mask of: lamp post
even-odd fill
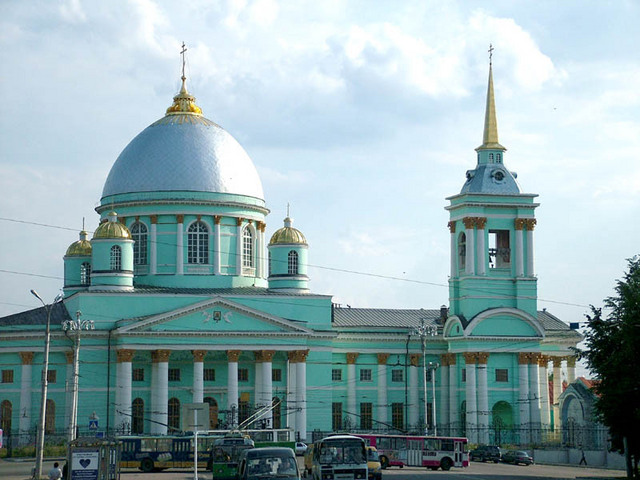
[[[439,363],[435,362],[429,362],[428,366],[432,372],[431,376],[432,384],[433,408],[432,409],[432,420],[434,432],[434,436],[437,436],[436,409],[436,404],[435,381],[435,376],[437,368],[439,368]]]
[[[79,360],[80,334],[82,330],[94,330],[94,322],[91,320],[80,320],[82,313],[77,311],[75,320],[67,320],[62,323],[62,327],[65,332],[69,332],[73,335],[74,349],[74,358],[72,380],[72,398],[68,436],[68,443],[72,442],[76,437],[77,421],[78,393]]]
[[[423,364],[424,374],[423,379],[424,409],[425,431],[426,436],[428,428],[428,423],[427,419],[428,415],[427,388],[427,381],[426,342],[426,338],[429,336],[433,336],[437,335],[437,325],[425,325],[425,318],[422,318],[419,326],[415,328],[414,333],[420,337],[423,356]],[[434,427],[434,435],[436,431],[435,404],[435,390],[434,392],[432,418]]]
[[[42,472],[42,465],[44,445],[46,412],[46,406],[48,379],[47,380],[49,358],[50,342],[50,324],[51,312],[54,305],[62,300],[62,294],[58,294],[51,305],[47,305],[35,290],[31,288],[30,293],[36,297],[43,305],[47,314],[43,363],[41,381],[41,399],[39,423],[37,432],[36,455],[34,473],[34,479],[39,480]]]

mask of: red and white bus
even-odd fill
[[[382,468],[387,468],[393,466],[421,466],[436,470],[440,468],[447,471],[452,467],[466,467],[470,464],[467,449],[467,438],[459,437],[393,435],[375,434],[353,434],[364,439],[367,445],[376,447],[379,455]]]

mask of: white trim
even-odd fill
[[[544,338],[545,334],[544,328],[538,319],[521,310],[508,307],[503,307],[486,310],[480,313],[474,317],[463,332],[463,336],[467,338],[471,337],[471,333],[477,325],[486,319],[500,315],[510,315],[525,321],[531,325],[538,332],[540,337]]]

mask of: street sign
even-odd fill
[[[89,429],[92,430],[97,430],[98,428],[98,420],[96,419],[90,419],[89,422]]]
[[[181,427],[183,431],[209,430],[209,404],[205,402],[203,403],[191,403],[182,405],[182,413],[181,417],[182,423]]]

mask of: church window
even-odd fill
[[[492,163],[494,162],[494,155],[495,154],[491,153],[489,155],[489,162]]]
[[[332,402],[332,430],[337,431],[342,430],[342,402]]]
[[[496,154],[496,159],[497,163],[501,163],[502,159],[501,158],[501,154],[499,153]]]
[[[509,230],[489,230],[489,264],[490,268],[508,268],[510,265],[510,257]]]
[[[243,423],[245,421],[249,418],[250,410],[249,400],[241,400],[239,401],[238,410],[238,419],[239,423]]]
[[[254,268],[254,236],[252,231],[248,226],[243,230],[242,253],[242,258],[243,262],[242,264],[244,268]]]
[[[360,428],[363,429],[370,430],[372,427],[372,403],[368,402],[364,402],[360,404]]]
[[[146,225],[136,221],[131,227],[130,231],[132,238],[135,242],[133,246],[134,264],[137,265],[143,265],[147,264],[147,243],[148,233]]]
[[[458,268],[463,271],[466,267],[466,237],[465,233],[460,233],[458,240]]]
[[[268,254],[268,275],[271,276],[272,274],[272,267],[271,263],[272,263],[271,255],[271,251],[269,251]]]
[[[215,381],[215,369],[213,368],[206,368],[204,369],[203,370],[203,380],[206,381]]]
[[[51,398],[46,401],[45,416],[45,434],[49,435],[53,435],[55,432],[55,422],[56,414],[55,416],[56,404]]]
[[[117,270],[121,270],[122,253],[120,246],[115,245],[110,248],[110,269],[113,271]]]
[[[140,398],[136,398],[132,403],[131,433],[134,434],[142,434],[144,430],[144,401]]]
[[[176,397],[169,399],[168,406],[168,421],[169,431],[180,431],[180,402]]]
[[[466,368],[463,368],[461,371],[461,380],[462,382],[466,382],[466,372],[467,374]]]
[[[2,370],[2,383],[13,383],[14,381],[14,371],[12,370]]]
[[[57,371],[55,370],[48,370],[47,373],[47,383],[56,383],[57,377]]]
[[[280,369],[272,369],[272,382],[281,382],[282,380],[282,370]]]
[[[132,381],[144,381],[144,369],[142,368],[133,368],[132,371]]]
[[[338,369],[332,369],[332,381],[342,381],[342,370]]]
[[[91,264],[89,262],[85,262],[81,264],[80,273],[80,279],[81,285],[86,286],[90,285],[91,268]]]
[[[209,248],[208,250],[209,234],[208,229],[204,223],[200,221],[198,221],[191,224],[188,229],[187,244],[187,255],[189,264],[209,264]]]
[[[372,380],[372,370],[370,369],[361,369],[360,372],[360,381],[365,382],[371,382]]]
[[[391,371],[392,382],[403,382],[404,380],[403,374],[403,370],[399,369],[395,369]]]
[[[298,273],[298,254],[297,252],[292,250],[288,254],[288,274],[291,275],[297,275]]]
[[[432,376],[433,370],[431,369],[427,369],[425,372],[425,381],[427,382],[431,382],[432,380]]]
[[[508,382],[508,369],[496,369],[495,372],[495,381],[498,382]]]
[[[168,371],[168,380],[171,381],[180,381],[181,375],[180,369],[178,368],[169,368]]]
[[[282,415],[281,408],[282,404],[281,400],[277,397],[273,397],[272,402],[272,415],[273,423],[272,428],[277,429],[282,428]]]
[[[216,401],[213,397],[205,397],[204,402],[209,404],[209,428],[214,429],[218,428],[218,405]]]
[[[0,405],[0,427],[7,436],[11,434],[12,407],[12,403],[8,400],[4,400]]]
[[[249,378],[248,369],[244,368],[239,368],[238,371],[238,381],[244,382],[248,382]]]
[[[392,424],[393,428],[400,430],[404,430],[404,405],[401,403],[392,403],[391,409],[392,411]]]

